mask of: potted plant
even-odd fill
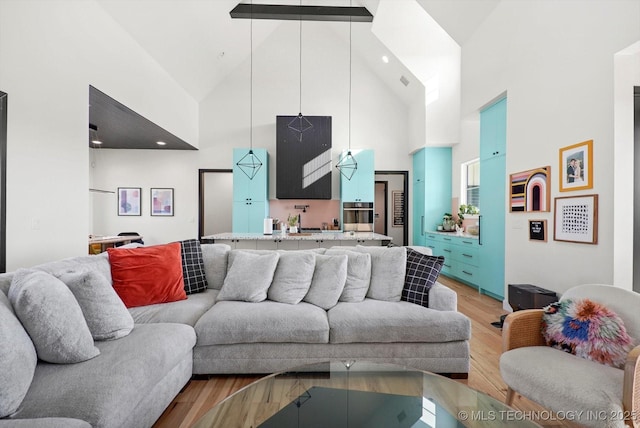
[[[296,233],[298,232],[297,228],[298,220],[298,215],[293,216],[289,213],[287,220],[287,222],[289,226],[289,232],[292,233]]]
[[[442,224],[445,231],[450,231],[454,229],[455,225],[455,223],[453,219],[453,215],[450,213],[445,213],[443,216],[443,220]]]
[[[461,204],[459,208],[457,224],[460,227],[467,226],[471,224],[470,220],[477,219],[479,212],[479,208],[473,205],[469,204]],[[467,221],[465,224],[465,218],[466,217]]]

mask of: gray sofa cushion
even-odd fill
[[[208,286],[204,268],[203,256],[199,240],[194,239],[180,241],[181,247],[181,253],[183,277],[185,293],[188,295],[201,292],[207,289]]]
[[[593,362],[547,346],[517,348],[504,353],[500,357],[500,373],[505,382],[518,392],[547,408],[556,411],[571,409],[574,415],[584,415],[582,420],[575,420],[582,425],[596,427],[625,426],[619,418],[617,424],[613,421],[606,421],[602,418],[588,418],[588,415],[612,415],[622,413],[622,388],[624,371],[616,368]],[[562,386],[562,379],[571,379],[569,387]],[[554,384],[558,387],[548,387]]]
[[[192,358],[192,349],[196,341],[194,330],[189,326],[177,324],[142,324],[136,326],[130,335],[117,340],[97,342],[101,355],[89,361],[72,365],[38,364],[32,385],[14,418],[31,418],[43,416],[75,418],[87,421],[94,427],[106,428],[127,426],[126,422],[130,416],[172,369],[179,365],[186,358]]]
[[[194,326],[200,317],[213,306],[220,290],[208,289],[203,292],[188,295],[186,300],[129,308],[129,311],[136,323],[176,323]]]
[[[82,272],[91,271],[97,272],[104,276],[111,283],[112,281],[111,270],[107,251],[96,255],[92,255],[72,257],[42,264],[34,266],[32,269],[39,270],[58,276],[64,272],[75,271],[84,271]]]
[[[126,336],[134,328],[134,321],[124,304],[106,278],[97,272],[90,271],[86,272],[67,272],[60,275],[59,279],[66,284],[77,300],[94,340],[111,340]]]
[[[267,254],[258,254],[241,251],[232,250],[231,252],[229,269],[222,288],[218,296],[218,300],[231,300],[251,302],[261,302],[267,298],[267,291],[272,281],[279,257],[278,252],[271,252]]]
[[[26,394],[32,381],[37,363],[36,351],[30,338],[15,315],[5,294],[0,292],[0,361],[2,365],[0,372],[0,418],[8,416],[16,411]]]
[[[303,300],[327,310],[335,306],[344,288],[347,276],[347,263],[348,259],[347,255],[317,255],[315,269],[309,290]]]
[[[367,253],[362,253],[350,250],[339,248],[329,248],[325,254],[330,255],[346,254],[348,256],[347,273],[347,277],[344,288],[338,301],[351,302],[359,302],[364,300],[369,289],[371,276],[371,255]]]
[[[403,342],[426,342],[424,343],[459,341],[469,340],[471,332],[470,320],[464,315],[458,312],[438,311],[407,302],[386,302],[366,298],[364,302],[352,303],[341,302],[328,311],[329,323],[331,331],[330,338],[330,343],[380,343]]]
[[[406,268],[406,247],[393,247],[389,248],[385,247],[356,246],[356,251],[371,254],[371,261],[372,269],[370,286],[367,293],[367,297],[378,300],[391,301],[395,302],[400,301],[404,284]]]
[[[99,350],[95,347],[91,334],[78,303],[69,288],[60,280],[45,272],[25,269],[18,269],[15,274],[9,293],[9,297],[16,314],[34,343],[38,357],[42,360],[53,363],[76,363],[93,358],[99,354]]]
[[[207,280],[208,288],[220,290],[221,289],[225,279],[227,270],[228,257],[231,247],[225,244],[201,244],[201,248],[203,256],[204,271]]]
[[[253,303],[230,301],[223,301],[215,304],[213,308],[203,315],[195,327],[198,339],[198,346],[222,344],[251,343],[269,342],[274,343],[327,343],[329,336],[329,328],[326,311],[318,307],[304,302],[294,305],[270,301],[265,301],[258,303]]]
[[[269,300],[275,301],[283,303],[296,304],[300,302],[304,298],[308,291],[313,277],[316,261],[315,253],[300,251],[281,251],[275,273],[267,294]]]

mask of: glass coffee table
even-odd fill
[[[438,375],[392,365],[370,363],[363,361],[346,361],[315,364],[268,376],[251,384],[214,406],[195,424],[193,428],[211,428],[215,427],[234,428],[302,428],[419,427],[445,428],[454,427],[498,427],[502,426],[535,427],[539,426],[502,402],[450,379]]]

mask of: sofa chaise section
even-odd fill
[[[30,388],[18,411],[10,417],[14,420],[45,417],[73,418],[86,421],[94,428],[117,428],[151,426],[191,377],[193,360],[192,349],[196,340],[193,328],[184,324],[153,324],[137,325],[128,336],[112,341],[96,342],[100,355],[84,362],[73,364],[52,364],[39,362]]]

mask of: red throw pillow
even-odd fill
[[[181,251],[181,245],[178,241],[170,244],[124,249],[109,248],[108,252],[114,289],[128,308],[153,304],[170,302],[186,299],[183,277]]]

